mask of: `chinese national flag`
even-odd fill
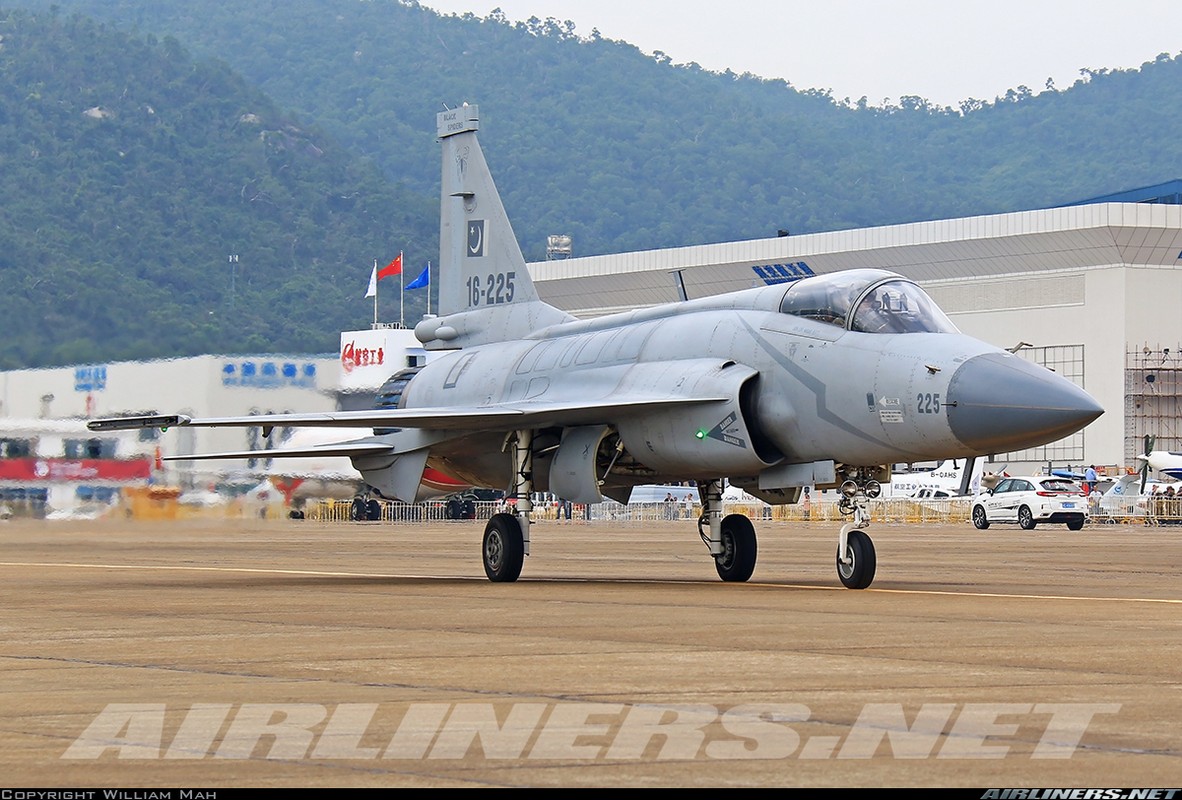
[[[402,271],[402,255],[401,253],[385,267],[378,271],[377,276],[379,280],[389,276],[399,275]]]

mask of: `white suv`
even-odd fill
[[[1016,522],[1024,530],[1034,529],[1038,523],[1065,523],[1070,530],[1081,530],[1089,516],[1087,501],[1080,486],[1071,480],[1050,476],[1004,477],[992,490],[976,496],[972,505],[971,517],[976,529],[986,529],[993,523]]]

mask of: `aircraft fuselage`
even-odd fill
[[[582,424],[609,426],[618,432],[627,452],[644,467],[630,484],[659,478],[754,477],[776,465],[830,460],[855,466],[975,455],[1006,450],[1015,440],[1015,421],[1022,430],[1022,447],[1056,439],[1064,421],[1049,413],[1064,390],[1062,378],[1015,355],[963,334],[946,332],[868,333],[780,311],[787,287],[781,285],[548,327],[527,339],[469,347],[435,359],[416,375],[405,391],[401,408],[583,402],[593,408],[619,397],[711,396],[719,399],[673,411],[587,414]],[[510,461],[495,447],[463,440],[433,448],[433,460],[476,484],[505,486]],[[997,405],[998,388],[989,383],[1004,374],[1004,409]],[[989,424],[1002,413],[1008,418],[1006,427]],[[994,442],[990,430],[1004,431]]]

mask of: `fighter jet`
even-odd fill
[[[727,481],[772,504],[795,503],[804,486],[839,489],[848,522],[837,531],[835,566],[841,584],[854,590],[871,586],[876,570],[869,504],[890,477],[890,465],[1021,450],[1052,442],[1078,431],[1104,412],[1095,399],[1071,381],[1003,349],[962,334],[918,284],[891,271],[869,267],[581,320],[539,299],[478,141],[478,107],[465,105],[438,114],[437,133],[442,146],[440,289],[439,313],[419,321],[414,332],[427,350],[448,351],[392,377],[375,410],[194,419],[184,415],[95,419],[90,428],[205,426],[309,426],[373,429],[369,435],[313,449],[319,454],[348,456],[367,482],[385,496],[411,502],[420,498],[427,468],[474,486],[505,487],[508,503],[488,520],[482,540],[483,569],[491,582],[517,581],[530,550],[532,493],[543,490],[575,503],[597,503],[605,496],[624,502],[636,484],[694,482],[700,497],[698,533],[722,581],[747,581],[757,565],[755,525],[743,514],[723,514],[723,491]],[[205,457],[243,457],[242,453],[214,453]]]

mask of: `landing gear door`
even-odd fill
[[[419,450],[393,456],[357,457],[352,459],[353,466],[360,471],[368,484],[378,490],[383,496],[407,502],[416,502],[422,499],[419,495],[424,470],[429,450],[424,448]]]
[[[561,441],[550,466],[549,487],[551,492],[561,498],[576,503],[594,504],[602,501],[599,479],[596,471],[597,455],[600,443],[610,430],[608,426],[584,426],[563,429]]]

